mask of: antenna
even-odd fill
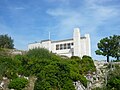
[[[50,39],[50,31],[49,33],[49,41]]]

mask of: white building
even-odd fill
[[[82,57],[84,55],[91,56],[90,40],[89,34],[85,34],[85,36],[83,37],[81,37],[79,28],[76,28],[74,29],[73,38],[69,39],[55,41],[47,40],[43,40],[40,42],[32,43],[28,45],[28,49],[39,48],[45,48],[52,52],[57,54],[66,56],[70,57],[73,56],[77,56]]]

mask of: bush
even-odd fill
[[[3,66],[6,69],[1,72],[0,73],[5,73],[8,78],[12,79],[12,80],[9,85],[9,88],[14,88],[12,89],[20,90],[26,86],[28,82],[26,79],[22,78],[17,78],[16,74],[20,75],[29,76],[35,75],[37,78],[37,82],[36,80],[34,90],[73,90],[75,89],[73,83],[75,81],[80,81],[86,88],[87,83],[87,79],[83,76],[90,70],[92,71],[95,70],[94,64],[92,58],[88,56],[84,56],[81,60],[79,57],[74,56],[70,58],[61,58],[61,57],[54,54],[43,48],[36,48],[27,52],[27,54],[23,55],[17,55],[12,57],[6,58],[0,58],[0,68],[1,70]]]
[[[107,77],[108,81],[107,84],[107,88],[111,88],[110,89],[114,88],[116,90],[120,90],[120,66],[119,65],[115,65],[115,68],[112,72],[111,69],[108,73],[108,79]]]
[[[24,78],[17,78],[15,79],[14,79],[9,83],[8,88],[11,89],[21,90],[26,87],[27,83],[28,85],[28,80]]]
[[[44,59],[42,58],[46,59],[50,59],[51,58],[51,54],[47,49],[43,48],[34,48],[36,49],[32,49],[28,51],[27,55],[29,58],[36,59]]]
[[[81,61],[80,62],[80,73],[82,74],[84,74],[82,73],[87,74],[89,70],[91,73],[96,71],[96,69],[93,61],[91,57],[87,56],[83,56]]]
[[[83,59],[86,58],[89,59],[93,59],[89,56],[85,55],[81,58]]]

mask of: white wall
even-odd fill
[[[41,42],[37,43],[29,44],[28,47],[28,49],[39,48],[44,48],[49,49],[47,50],[54,52],[52,53],[56,53],[60,55],[64,55],[70,57],[72,56],[72,51],[75,57],[76,56],[83,57],[81,56],[86,55],[91,56],[91,51],[90,42],[90,38],[89,34],[85,34],[85,38],[82,38],[81,40],[80,36],[80,32],[79,28],[75,28],[74,31],[73,35],[73,39],[64,40],[58,41],[53,41],[47,40],[49,41],[43,41],[40,43]],[[73,43],[72,49],[68,49],[56,50],[56,46],[57,44],[61,45],[59,44],[63,44],[67,43],[65,44],[69,43]]]
[[[51,41],[45,41],[41,43],[41,47],[44,48],[49,49],[47,50],[51,51]]]
[[[33,43],[28,45],[28,49],[32,49],[41,47],[41,43]]]
[[[73,35],[74,47],[74,56],[77,56],[81,57],[81,49],[80,51],[81,47],[80,43],[81,45],[80,40],[80,32],[79,28],[75,28],[74,31]]]
[[[80,48],[81,52],[81,57],[85,55],[87,55],[86,46],[86,39],[82,39],[80,40],[81,42],[81,50]]]
[[[51,46],[52,46],[51,49],[52,47],[52,52],[55,53],[59,54],[60,55],[64,55],[69,57],[73,56],[72,55],[71,49],[68,49],[56,50],[56,45],[64,44],[67,43],[65,44],[69,43],[73,43],[73,40],[68,40],[70,41],[63,41],[57,42],[53,42]]]
[[[89,34],[85,34],[86,40],[86,52],[88,56],[91,56],[91,48],[90,35]]]

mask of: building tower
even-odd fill
[[[74,56],[78,56],[81,57],[81,53],[80,50],[81,52],[80,47],[81,49],[80,40],[80,32],[79,28],[74,28],[73,39],[74,47],[74,51],[73,49],[74,53]]]
[[[86,48],[85,52],[86,50],[86,55],[91,56],[91,48],[90,44],[91,46],[90,41],[90,35],[89,34],[85,34],[86,40]]]

